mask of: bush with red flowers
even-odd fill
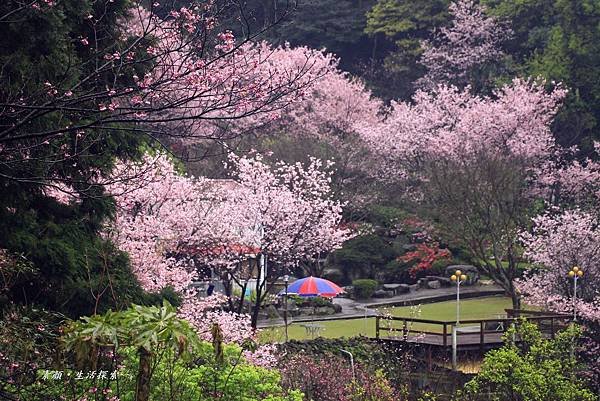
[[[408,270],[412,277],[416,276],[417,272],[431,269],[434,263],[439,260],[450,259],[452,255],[448,249],[440,248],[438,243],[427,244],[426,242],[421,244],[417,244],[415,250],[406,253],[398,258],[399,261],[406,263],[414,262],[414,265]]]

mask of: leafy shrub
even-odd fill
[[[296,295],[291,295],[289,298],[295,302],[298,307],[316,307],[331,306],[332,302],[330,299],[323,297],[318,296],[314,297],[303,297]]]
[[[213,344],[199,339],[197,334],[186,321],[179,319],[174,308],[166,303],[161,307],[134,306],[125,311],[92,316],[69,324],[61,341],[70,354],[38,365],[21,363],[27,359],[22,355],[4,360],[5,354],[0,352],[0,362],[8,362],[7,369],[0,363],[0,374],[10,380],[2,385],[2,394],[9,399],[18,399],[30,401],[63,400],[116,401],[167,400],[190,401],[234,400],[245,401],[302,401],[302,394],[294,389],[286,390],[281,385],[281,377],[278,371],[252,365],[244,357],[254,344],[248,343],[243,347],[236,345],[223,345],[222,334],[218,326],[213,326]],[[32,337],[33,342],[42,341],[41,334],[50,329],[40,325],[40,318],[24,325],[20,332]],[[56,337],[52,350],[36,343],[26,344],[25,351],[32,354],[43,351],[46,357],[60,351]],[[2,321],[1,334],[8,333]],[[60,373],[61,377],[53,378],[54,371]],[[25,369],[23,373],[16,372],[22,365]],[[0,342],[3,351],[5,342]],[[52,375],[46,375],[51,369]]]
[[[202,347],[195,353],[192,360],[180,359],[173,359],[174,355],[164,355],[154,369],[151,384],[151,391],[150,400],[206,401],[221,400],[260,401],[264,400],[275,401],[302,401],[302,394],[295,389],[285,390],[281,385],[281,377],[278,371],[250,365],[242,357],[243,349],[235,345],[225,345],[223,351],[223,359],[221,363],[215,357],[214,348],[208,343],[203,343]],[[122,382],[129,391],[121,397],[121,401],[134,401],[135,382],[130,374],[125,374]],[[137,366],[136,350],[130,349],[127,354],[127,358],[124,362],[124,372],[136,372]]]
[[[371,297],[374,293],[378,285],[377,281],[369,279],[360,279],[352,281],[352,284],[355,298],[360,299],[367,299]]]
[[[454,259],[442,258],[444,259],[439,259],[433,262],[429,271],[431,273],[428,275],[442,276],[446,275],[445,274],[445,268],[450,265],[455,264],[461,264],[461,262]]]
[[[348,279],[356,277],[371,277],[374,273],[382,268],[385,264],[394,259],[397,255],[393,248],[385,239],[373,234],[365,234],[353,238],[345,242],[342,247],[333,253],[333,262]]]
[[[374,225],[383,227],[388,228],[393,228],[400,222],[408,216],[407,212],[404,211],[395,207],[384,206],[380,205],[373,205],[368,209],[366,219]]]
[[[36,371],[49,367],[59,365],[61,362],[57,351],[59,347],[60,326],[66,318],[61,314],[34,308],[27,308],[13,305],[12,307],[5,309],[0,322],[0,393],[9,399],[23,399],[28,401],[33,398],[22,397],[21,389],[36,384]],[[16,396],[11,398],[10,394]]]
[[[598,399],[591,391],[585,388],[585,384],[578,374],[580,366],[571,351],[575,345],[580,334],[579,328],[572,326],[557,335],[556,339],[546,340],[534,324],[522,321],[517,328],[513,327],[506,332],[504,340],[506,344],[501,348],[487,353],[480,372],[466,387],[466,399],[476,399],[481,395],[494,394],[494,400],[510,399],[544,401],[593,401]],[[524,341],[515,343],[510,339],[516,335]]]

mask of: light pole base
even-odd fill
[[[457,372],[457,326],[454,325],[452,329],[452,369]]]

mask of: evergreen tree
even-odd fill
[[[589,153],[593,148],[593,140],[600,138],[597,125],[600,118],[600,82],[597,78],[600,73],[600,5],[597,1],[581,0],[551,0],[537,1],[499,0],[485,0],[492,13],[511,19],[515,37],[508,45],[507,51],[514,57],[513,73],[528,76],[541,76],[550,81],[562,82],[570,91],[564,107],[558,116],[553,130],[560,143],[566,146],[579,145],[584,153]]]
[[[425,74],[426,70],[418,61],[421,53],[421,41],[428,39],[433,28],[443,25],[448,21],[448,0],[380,0],[367,14],[367,24],[365,32],[374,36],[383,47],[392,47],[383,60],[383,68],[372,78],[382,82],[382,90],[376,92],[383,97],[406,100],[410,99],[414,90],[414,82]]]
[[[27,138],[28,133],[54,129],[59,124],[67,127],[78,118],[77,112],[65,114],[51,110],[22,125],[15,124],[16,111],[4,107],[0,119],[1,142],[0,153],[0,247],[29,261],[34,269],[11,286],[9,299],[16,303],[37,304],[75,316],[120,306],[132,300],[142,301],[143,294],[130,271],[127,256],[97,234],[113,210],[112,201],[95,182],[111,170],[116,157],[136,157],[143,140],[121,129],[123,125],[113,128],[89,129],[82,133],[74,132],[45,139]],[[20,93],[52,96],[54,89],[48,82],[59,82],[66,87],[78,85],[83,93],[103,90],[109,82],[104,82],[101,75],[95,75],[95,81],[81,81],[81,77],[89,76],[98,66],[86,59],[89,49],[82,41],[96,33],[98,40],[107,46],[118,37],[118,22],[129,5],[129,1],[100,2],[89,0],[65,0],[58,2],[39,2],[24,6],[18,1],[8,1],[0,3],[0,99],[8,104]],[[6,133],[12,126],[22,138],[13,140]],[[94,14],[106,17],[93,22],[84,16]],[[68,182],[70,195],[80,194],[77,201],[62,190]],[[45,186],[49,181],[56,183],[55,187]]]

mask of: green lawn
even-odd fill
[[[465,300],[461,301],[461,320],[475,319],[494,318],[498,315],[504,315],[504,309],[512,307],[510,298],[499,296],[489,297]],[[395,316],[404,317],[412,317],[425,319],[455,321],[456,316],[456,304],[454,300],[445,302],[433,303],[414,307],[395,307],[379,309]],[[317,322],[324,327],[320,334],[323,337],[333,338],[342,337],[352,337],[360,335],[375,337],[375,318],[353,319]],[[261,332],[261,342],[273,342],[284,341],[284,327],[277,328],[265,329]],[[293,323],[288,329],[290,339],[304,339],[309,338],[304,327],[299,323]],[[437,331],[441,332],[441,326],[421,324],[416,324],[411,329],[418,330]],[[400,328],[400,322],[397,322],[398,328]]]

